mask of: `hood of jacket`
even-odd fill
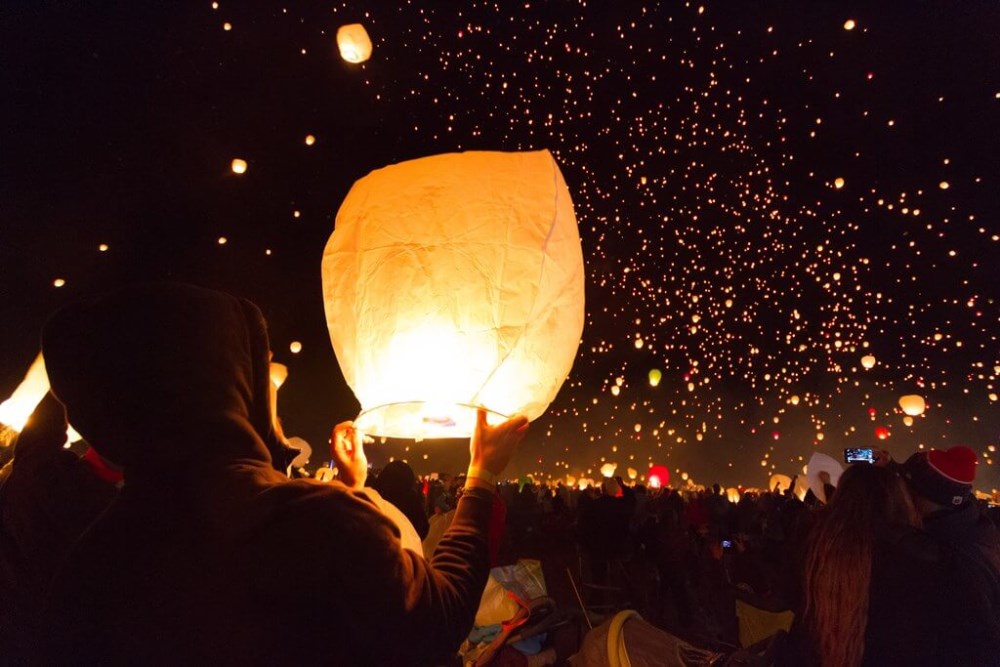
[[[129,287],[110,294],[70,305],[53,316],[43,329],[42,348],[53,393],[66,407],[68,419],[93,448],[125,469],[126,480],[142,469],[178,469],[199,463],[247,460],[271,463],[271,452],[280,453],[283,447],[273,430],[270,413],[269,345],[264,318],[257,307],[245,299],[190,285],[164,283]]]

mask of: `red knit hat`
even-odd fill
[[[974,450],[964,446],[958,446],[945,450],[937,450],[933,449],[928,452],[914,454],[904,463],[904,473],[914,491],[925,498],[940,505],[960,505],[967,499],[972,490],[978,458]]]

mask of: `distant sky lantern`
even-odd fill
[[[605,478],[609,478],[613,477],[615,472],[617,468],[617,464],[609,462],[603,464],[600,469],[601,474]]]
[[[916,416],[920,416],[925,411],[926,407],[924,399],[918,395],[903,395],[899,400],[900,407],[906,415],[915,417]]]
[[[904,425],[908,427],[912,426],[914,422],[914,420],[912,416],[907,415],[905,416],[904,416],[902,422],[903,420]]]
[[[839,177],[834,180],[834,185],[836,189],[840,189],[844,187],[845,183],[845,182],[844,178]]]
[[[843,28],[848,31],[853,30],[856,26],[856,22],[852,19],[847,19],[843,25]]]
[[[798,405],[800,401],[800,399],[798,395],[792,395],[789,400],[790,404],[794,406]]]
[[[670,477],[670,471],[666,466],[660,465],[652,465],[647,475],[648,485],[654,489],[665,487],[669,485]]]
[[[731,488],[726,489],[726,496],[730,503],[738,503],[740,500],[740,493],[738,489],[734,487],[729,487]]]
[[[629,467],[626,472],[627,472],[628,479],[633,480],[637,479],[638,475],[638,471],[634,468]]]
[[[880,440],[884,440],[888,438],[890,434],[890,432],[888,428],[884,426],[880,426],[875,428],[875,433],[876,437]]]
[[[376,435],[412,438],[467,437],[474,426],[474,404],[488,407],[492,423],[520,413],[533,420],[543,414],[572,368],[584,323],[584,267],[579,234],[568,189],[549,151],[523,153],[471,152],[440,155],[405,162],[374,171],[354,184],[341,206],[322,263],[324,301],[331,339],[343,374],[362,406],[359,427]]]
[[[298,341],[292,341],[289,347],[291,353],[296,354],[300,353],[302,349],[302,343]]]
[[[662,372],[658,369],[651,369],[648,374],[648,380],[651,387],[657,387],[662,379]]]
[[[307,146],[311,146],[315,144],[316,140],[315,136],[311,134],[307,134],[305,138],[305,143]]]
[[[876,358],[872,355],[866,355],[861,358],[861,363],[862,367],[869,370],[875,366],[876,362]]]
[[[359,24],[342,25],[338,30],[336,38],[339,51],[341,56],[345,61],[355,64],[365,62],[370,58],[372,51],[372,43],[368,34],[363,25]]]
[[[58,278],[53,281],[53,286],[57,288],[63,287],[66,283],[65,279],[59,278]]]
[[[950,186],[949,182],[945,181],[941,181],[939,184],[939,188],[942,190],[947,190]]]
[[[231,169],[234,173],[239,174],[243,174],[247,171],[248,165],[246,161],[240,158],[236,158],[232,160]]]

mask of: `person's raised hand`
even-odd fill
[[[334,428],[331,440],[331,453],[339,472],[339,479],[346,485],[352,488],[363,488],[367,477],[367,461],[364,449],[365,436],[357,429],[352,421],[338,423]]]
[[[487,422],[487,411],[480,407],[477,412],[477,418],[475,431],[470,441],[470,470],[484,470],[494,476],[500,475],[507,466],[528,428],[528,419],[523,416],[516,416],[496,426],[490,426]]]
[[[874,465],[881,467],[888,466],[893,460],[888,450],[882,449],[874,449],[873,453],[874,457]]]

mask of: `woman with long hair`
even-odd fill
[[[873,578],[879,574],[874,566],[884,552],[897,550],[893,546],[916,537],[920,520],[902,480],[885,468],[868,465],[855,465],[845,471],[832,502],[812,530],[807,545],[804,580],[803,626],[810,640],[812,651],[823,666],[861,665],[866,652],[866,636],[869,625]],[[935,560],[931,552],[928,562]]]
[[[991,610],[979,602],[975,581],[955,565],[953,549],[921,531],[919,517],[903,480],[891,468],[857,463],[845,471],[830,504],[820,510],[806,540],[801,604],[789,640],[777,658],[777,665],[844,667],[886,665],[929,666],[948,665],[1000,665],[1000,640],[990,620]]]

